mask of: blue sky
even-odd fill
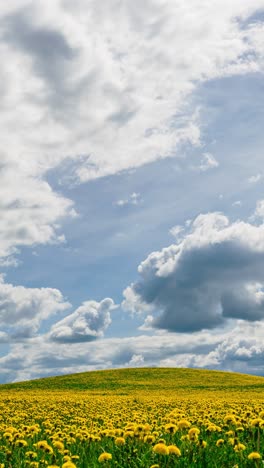
[[[0,9],[1,50],[3,65],[1,72],[1,105],[2,146],[0,157],[0,271],[0,350],[1,382],[21,380],[65,373],[117,367],[156,366],[196,367],[228,370],[264,375],[263,360],[264,307],[263,78],[264,1],[229,1],[194,2],[150,0],[145,2],[111,1],[106,4],[81,0],[72,3],[66,0],[44,1],[14,0]]]

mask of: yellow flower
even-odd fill
[[[178,424],[178,428],[181,429],[186,429],[190,427],[191,425],[191,424],[188,420],[184,419],[183,419],[179,421]]]
[[[252,419],[250,422],[250,425],[253,427],[259,427],[260,423],[262,423],[263,420],[260,418],[254,418],[256,419]]]
[[[261,459],[261,455],[257,452],[252,452],[248,455],[248,459],[251,460],[259,460]]]
[[[64,449],[64,445],[61,441],[57,440],[53,442],[53,446],[60,451],[63,451]]]
[[[36,452],[30,451],[28,451],[25,453],[26,457],[27,457],[32,460],[33,459],[38,457],[36,456],[38,456]]]
[[[146,436],[145,434],[144,441],[144,442],[149,443],[153,443],[155,440],[155,436],[151,434],[147,434]]]
[[[224,444],[225,440],[224,442],[224,439],[218,439],[216,443],[217,448],[218,447]]]
[[[150,468],[160,468],[158,464],[154,464],[153,466],[152,464]]]
[[[200,430],[198,428],[195,427],[191,428],[188,432],[189,438],[192,440],[196,438],[200,433]]]
[[[246,448],[247,447],[243,444],[241,443],[239,443],[234,446],[234,450],[235,452],[239,452],[245,450]]]
[[[169,454],[172,454],[177,456],[181,456],[181,452],[179,448],[177,446],[173,445],[171,445],[167,446],[167,447],[169,451]]]
[[[158,454],[161,455],[168,455],[169,453],[168,447],[163,443],[159,443],[157,444],[153,447],[153,451]]]
[[[15,443],[16,446],[21,447],[26,447],[28,445],[26,441],[22,439],[17,439]]]
[[[165,427],[165,431],[169,433],[173,434],[177,431],[178,427],[174,424],[170,423],[168,424],[166,424]]]
[[[63,463],[62,468],[76,468],[76,466],[73,462],[69,461],[65,461],[67,462]]]
[[[124,445],[125,443],[125,438],[123,437],[116,437],[115,440],[115,444],[119,446]]]
[[[101,463],[112,459],[112,454],[110,453],[104,452],[98,457],[98,461]]]

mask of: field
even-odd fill
[[[232,373],[186,369],[150,369],[145,368],[93,372],[49,378],[0,386],[0,468],[39,468],[44,467],[55,468],[130,467],[135,468],[190,467],[205,468],[258,467],[263,466],[264,454],[264,378]]]

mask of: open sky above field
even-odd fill
[[[264,0],[132,0],[10,0],[0,5],[0,92],[1,96],[0,209],[0,383],[81,371],[119,367],[156,366],[196,367],[235,371],[264,375],[264,129]]]

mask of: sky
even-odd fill
[[[213,369],[264,375],[264,129],[264,0],[132,0],[10,0],[0,5],[0,130],[0,383],[93,370],[124,367],[188,367]]]

